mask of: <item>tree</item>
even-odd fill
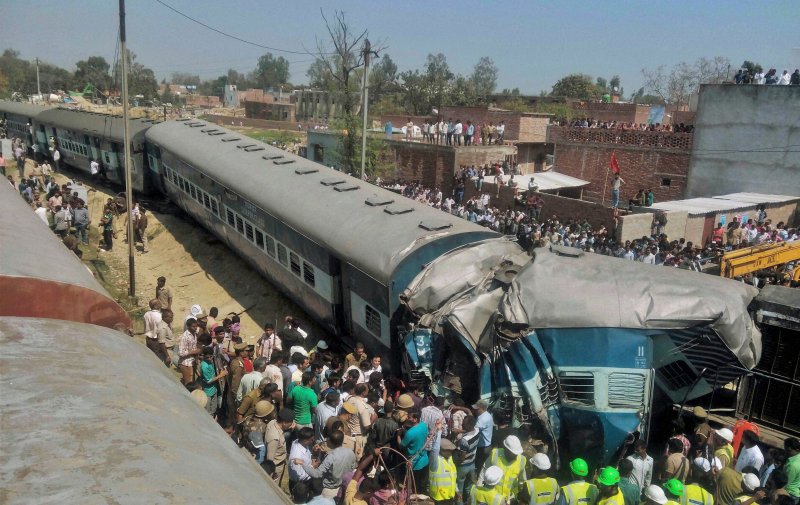
[[[428,90],[427,90],[429,105],[437,107],[440,111],[442,106],[447,102],[445,101],[451,82],[455,76],[450,70],[445,55],[441,53],[435,55],[428,54],[424,74],[427,84]],[[424,113],[429,113],[429,110]]]
[[[431,109],[426,78],[418,70],[410,71],[401,72],[400,79],[402,82],[401,87],[404,93],[404,101],[407,110],[416,115],[420,115],[429,113]]]
[[[727,58],[718,56],[711,59],[700,58],[693,64],[682,62],[677,64],[668,70],[662,65],[654,69],[642,69],[645,90],[649,91],[666,103],[681,105],[687,104],[690,96],[699,91],[700,84],[717,84],[726,81],[730,62]]]
[[[155,77],[153,70],[136,61],[136,54],[126,48],[128,69],[128,89],[129,97],[133,98],[139,95],[143,96],[145,100],[151,100],[157,96],[158,86],[158,82]],[[114,83],[121,85],[121,59],[114,68]]]
[[[763,72],[763,68],[761,65],[748,60],[745,60],[743,63],[741,68],[745,69],[751,76],[755,75],[757,73]]]
[[[199,75],[189,73],[179,72],[172,72],[170,79],[170,83],[177,85],[187,85],[185,86],[194,85],[200,85],[200,79]]]
[[[479,97],[484,99],[489,95],[493,93],[496,87],[499,70],[490,57],[481,57],[473,70],[470,80],[475,93]]]
[[[272,53],[266,53],[260,57],[253,75],[256,86],[263,89],[272,88],[277,88],[285,84],[289,81],[289,61],[282,56],[275,58]]]
[[[554,84],[551,95],[560,97],[582,99],[587,100],[600,98],[601,92],[593,82],[590,76],[583,74],[572,74],[562,78]]]
[[[76,64],[77,69],[74,74],[74,83],[77,88],[82,89],[87,84],[92,84],[96,89],[106,91],[110,88],[111,82],[111,76],[109,75],[110,65],[102,56],[92,56],[84,60],[78,61]]]
[[[395,91],[397,87],[398,69],[396,65],[388,54],[383,54],[371,68],[369,78],[369,91],[370,103],[376,103],[381,100],[386,93]]]
[[[610,89],[613,91],[619,92],[621,95],[620,79],[619,75],[615,75],[610,79],[608,84]]]
[[[518,96],[521,95],[520,88],[516,87],[512,89],[506,88],[505,88],[499,93],[502,95]]]
[[[0,90],[0,94],[4,97],[8,97],[17,92],[27,95],[35,92],[35,68],[34,71],[34,80],[32,83],[29,78],[31,64],[26,60],[19,58],[20,53],[12,49],[6,49],[0,57],[0,75],[5,84]]]
[[[596,81],[596,85],[600,90],[604,90],[608,89],[608,83],[606,79],[601,77],[597,77]]]

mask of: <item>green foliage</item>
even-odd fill
[[[745,69],[752,76],[759,72],[763,72],[763,68],[760,64],[747,60],[746,59],[743,63],[741,68]]]
[[[87,84],[92,84],[95,88],[104,92],[108,91],[111,85],[111,77],[109,73],[111,65],[101,56],[92,56],[84,60],[78,61],[76,64],[77,69],[74,74],[74,79],[75,87],[81,89]]]
[[[532,111],[528,101],[518,97],[515,97],[510,99],[502,101],[499,104],[500,107],[514,112],[530,112]]]
[[[256,68],[253,74],[256,86],[263,89],[270,88],[276,89],[289,82],[289,61],[282,56],[274,57],[272,53],[266,53],[259,58]]]
[[[474,68],[473,73],[470,78],[471,83],[475,93],[479,97],[485,98],[489,94],[493,93],[496,87],[499,70],[491,58],[485,56],[480,58]]]
[[[572,74],[562,78],[554,84],[551,95],[566,98],[573,98],[585,100],[592,100],[600,98],[602,94],[602,90],[597,87],[592,81],[590,76],[583,74]]]
[[[397,91],[398,87],[397,81],[398,77],[398,68],[391,58],[388,54],[384,54],[371,66],[369,78],[369,90],[370,106],[384,99],[386,95]]]
[[[155,77],[153,70],[136,61],[136,54],[126,48],[128,71],[128,93],[131,100],[138,95],[143,96],[145,100],[150,100],[157,97],[158,89],[158,83]],[[122,61],[120,59],[114,69],[114,84],[121,86],[121,69]]]
[[[568,121],[574,119],[574,110],[565,103],[547,102],[539,101],[533,109],[533,112],[552,114],[554,115],[554,120],[559,121],[564,120]]]
[[[169,83],[177,85],[199,85],[201,81],[199,75],[189,73],[179,72],[172,72]]]

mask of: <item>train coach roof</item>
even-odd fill
[[[251,456],[246,455],[176,380],[145,346],[114,330],[87,324],[34,318],[0,317],[0,378],[4,387],[0,402],[3,435],[0,439],[0,487],[9,503],[57,502],[66,504],[131,503],[163,504],[192,503],[266,503],[281,505],[290,503]]]
[[[37,116],[38,121],[47,124],[84,132],[88,134],[100,136],[104,138],[121,139],[124,134],[124,122],[122,117],[92,112],[75,110],[64,108],[53,108],[44,111]],[[131,139],[156,123],[151,120],[141,119],[131,119],[129,124]]]
[[[43,106],[27,103],[7,101],[0,101],[0,113],[7,113],[31,117],[35,117],[42,112],[54,108],[51,106]]]
[[[170,121],[153,126],[147,133],[147,139],[168,150],[187,163],[319,244],[329,249],[375,279],[388,284],[396,268],[410,253],[436,239],[459,234],[478,234],[484,238],[498,235],[485,228],[319,164],[215,125],[195,122]],[[210,129],[226,134],[208,135]]]

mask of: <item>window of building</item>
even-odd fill
[[[301,265],[299,257],[294,253],[290,253],[289,255],[291,270],[297,277],[301,276]]]
[[[252,242],[253,240],[254,242],[254,230],[252,226],[249,222],[245,222],[245,234],[246,238]]]
[[[313,266],[307,262],[303,261],[303,275],[304,281],[312,287],[316,286],[315,285],[315,275]]]
[[[564,400],[590,406],[594,406],[595,402],[594,383],[594,375],[590,372],[560,372],[559,377],[559,381],[564,398]]]
[[[243,234],[244,232],[244,223],[241,217],[237,214],[236,216],[235,214],[236,224],[236,228],[239,233]]]
[[[671,187],[671,179],[669,178],[662,178],[661,181],[661,187]]]
[[[368,330],[372,333],[377,336],[381,336],[381,319],[380,314],[377,310],[367,304],[365,307],[365,324]]]
[[[276,255],[276,248],[274,239],[268,235],[266,237],[266,251],[268,255],[274,258]]]
[[[255,233],[255,238],[256,244],[259,248],[263,249],[264,247],[264,236],[262,232],[256,228]]]
[[[277,244],[277,252],[278,260],[283,266],[288,267],[288,260],[287,251],[285,247],[281,244]]]

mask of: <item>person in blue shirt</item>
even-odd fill
[[[208,403],[206,405],[206,409],[212,416],[216,416],[217,411],[221,403],[221,397],[218,390],[217,383],[218,380],[228,375],[228,370],[222,370],[218,375],[216,372],[216,367],[214,363],[214,353],[213,348],[209,346],[202,349],[202,360],[200,364],[200,383],[208,399]]]
[[[427,424],[420,420],[419,413],[412,411],[409,415],[409,421],[415,424],[407,429],[400,443],[402,449],[407,458],[411,461],[417,493],[427,493],[428,471],[429,457],[425,447],[429,432]]]

